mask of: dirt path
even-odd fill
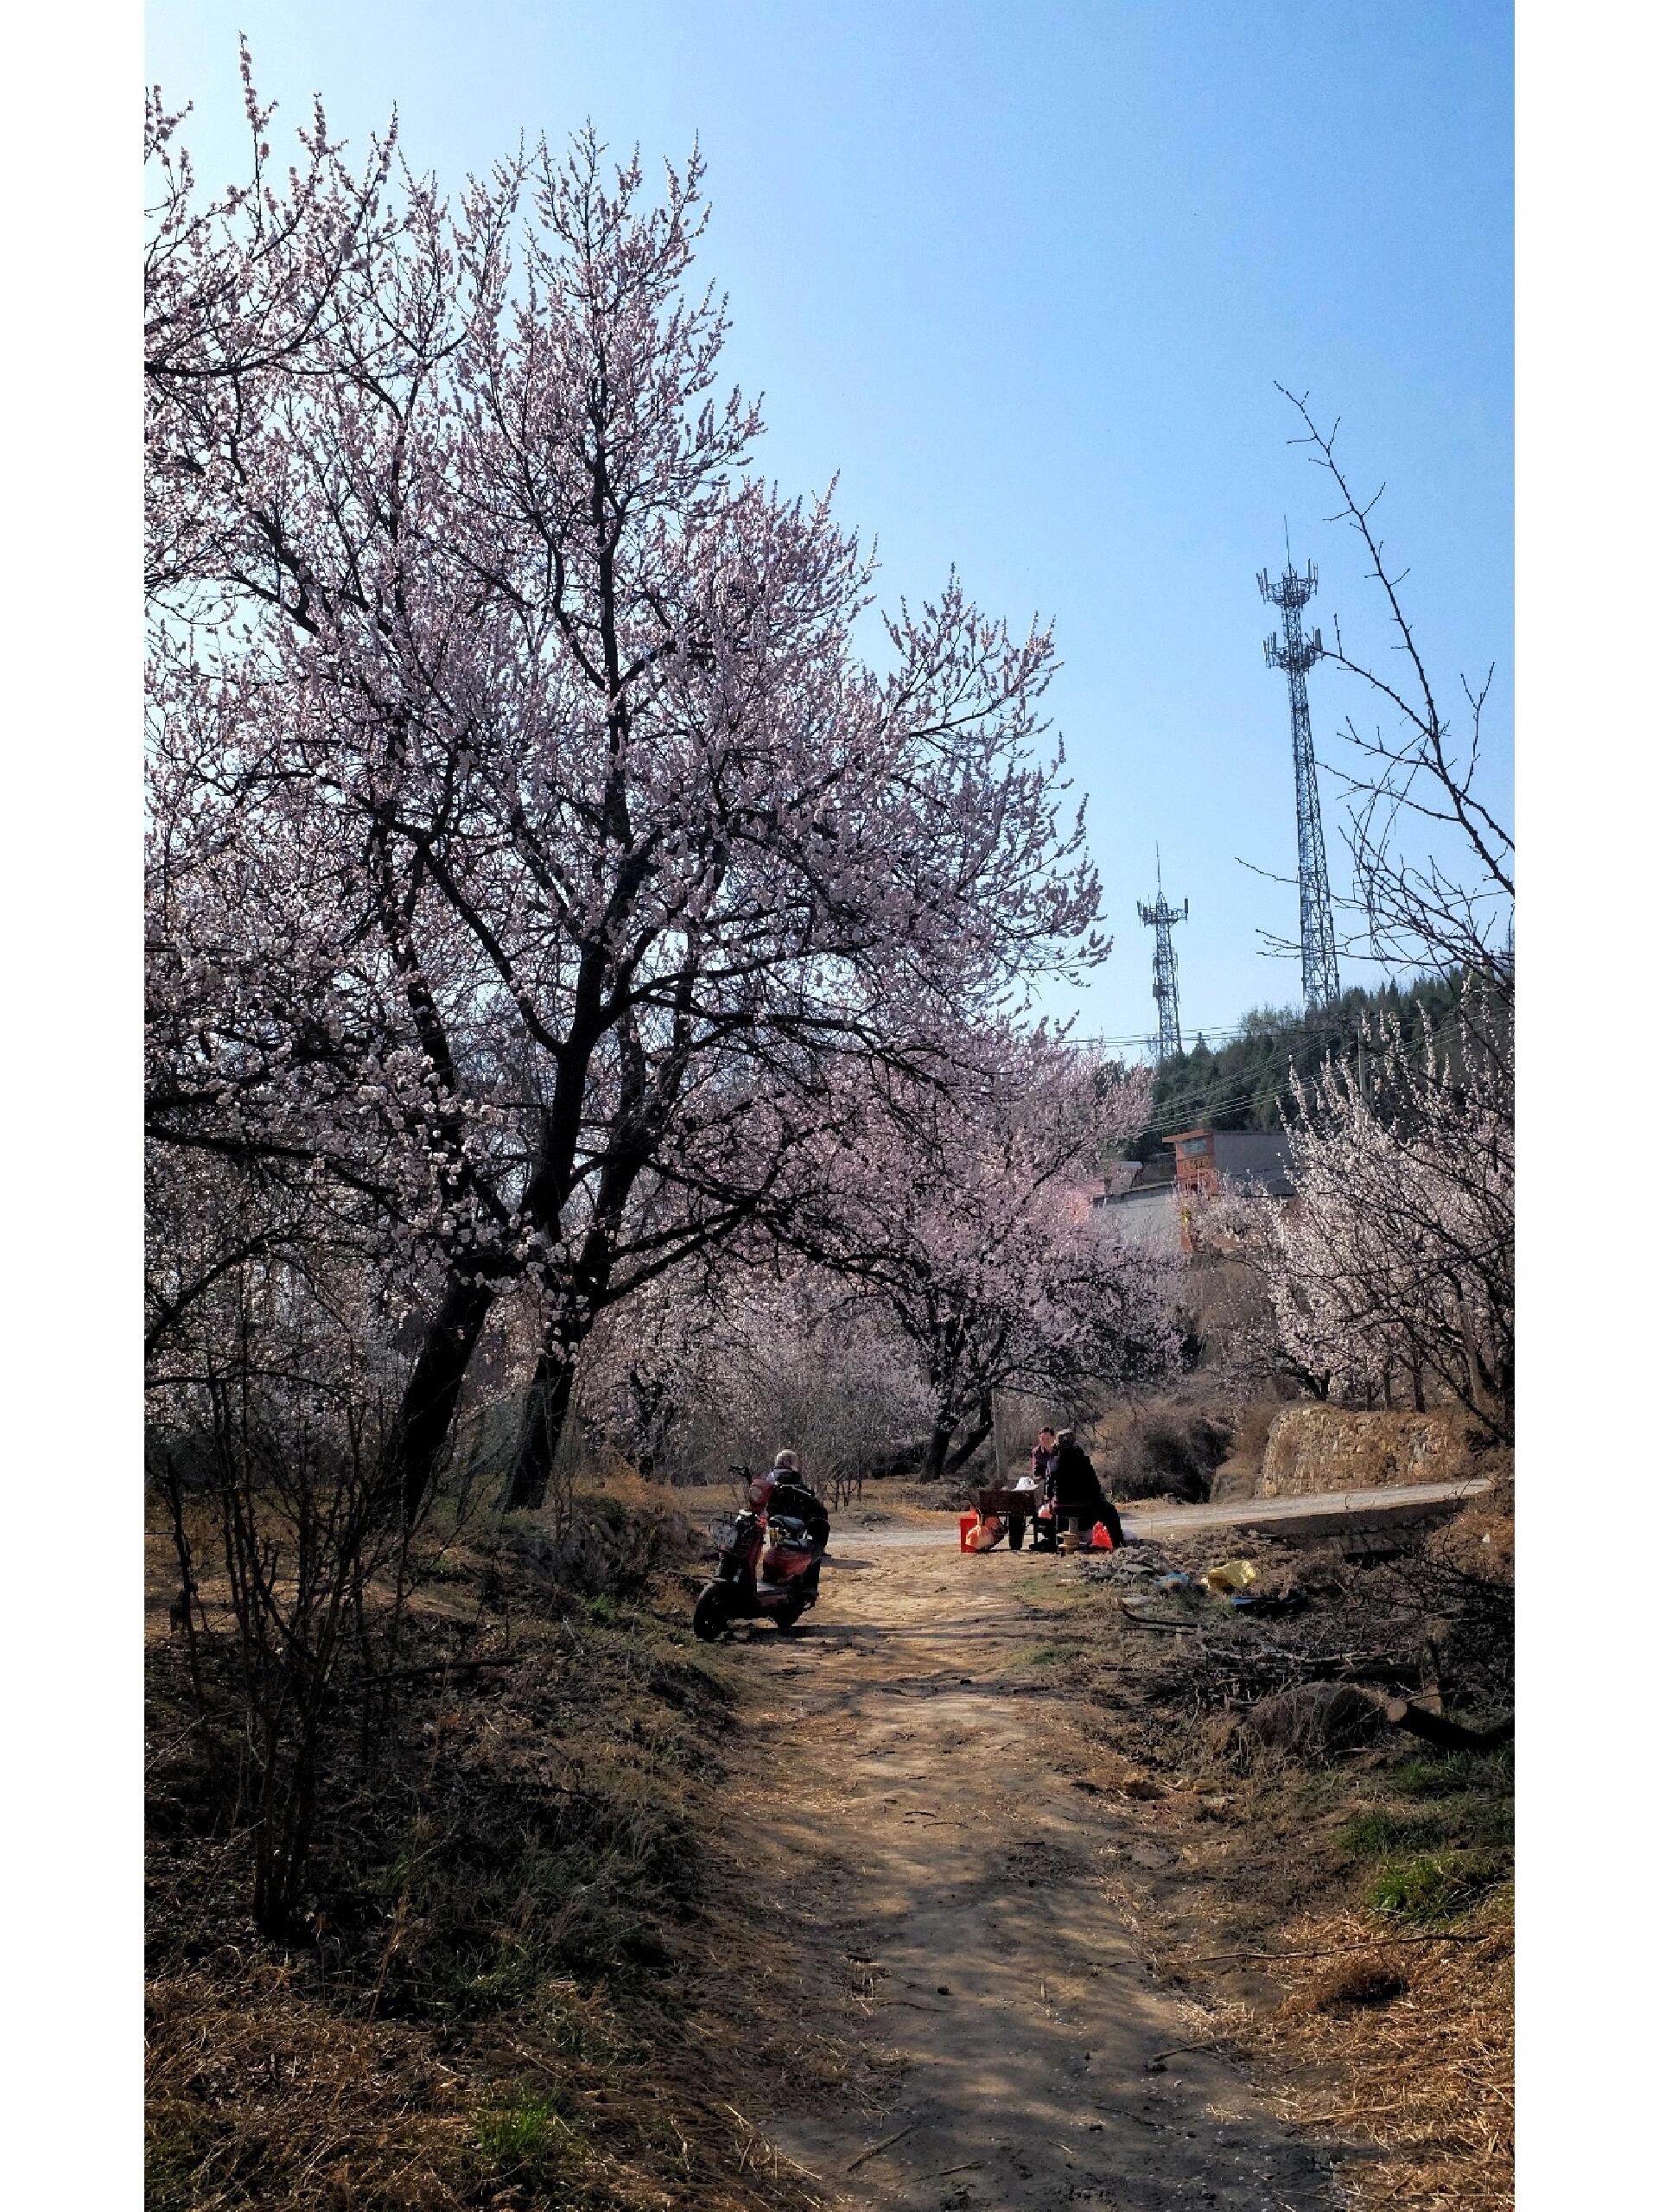
[[[734,1841],[777,1930],[777,1971],[763,2002],[798,2020],[802,2037],[867,2038],[874,2063],[865,2098],[799,2099],[750,2116],[834,2204],[914,2212],[1043,2212],[1067,2203],[1148,2212],[1208,2205],[1230,2212],[1332,2212],[1327,2162],[1271,2117],[1240,2074],[1215,2055],[1180,2050],[1203,2034],[1188,2009],[1151,1982],[1125,1916],[1107,1902],[1112,1874],[1141,1863],[1172,1872],[1169,1851],[1142,1833],[1130,1797],[1087,1779],[1090,1759],[1069,1723],[1050,1630],[1020,1602],[1036,1578],[1073,1575],[1071,1562],[881,1548],[853,1533],[836,1539],[819,1608],[791,1643],[765,1624],[739,1633],[734,1656],[746,1681],[744,1738],[734,1774]]]

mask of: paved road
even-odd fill
[[[1468,1498],[1490,1486],[1484,1480],[1391,1486],[1305,1496],[1255,1498],[1221,1503],[1161,1508],[1126,1517],[1125,1533],[1152,1537],[1188,1530],[1224,1527],[1266,1527],[1276,1522],[1323,1518],[1333,1515],[1370,1516]]]
[[[1463,1482],[1392,1486],[1294,1497],[1249,1499],[1223,1503],[1160,1506],[1123,1516],[1126,1535],[1159,1540],[1223,1528],[1271,1529],[1277,1523],[1302,1523],[1408,1515],[1414,1510],[1471,1497],[1489,1486],[1483,1479]],[[858,1526],[855,1514],[841,1525],[840,1544],[858,1548],[925,1546],[956,1548],[959,1540],[955,1522],[865,1529]]]

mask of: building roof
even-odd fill
[[[1294,1193],[1288,1141],[1283,1131],[1217,1131],[1213,1132],[1216,1170],[1224,1184],[1271,1197],[1288,1197]],[[1172,1190],[1176,1177],[1175,1156],[1173,1149],[1164,1149],[1158,1157],[1141,1165],[1126,1186],[1094,1201],[1095,1205],[1119,1205],[1150,1193]]]
[[[1175,1176],[1175,1162],[1173,1152],[1163,1151],[1152,1160],[1141,1164],[1128,1185],[1128,1191],[1138,1191],[1173,1185]]]
[[[1216,1162],[1218,1173],[1225,1181],[1257,1189],[1268,1196],[1290,1196],[1294,1190],[1288,1141],[1283,1131],[1221,1131],[1215,1132]]]

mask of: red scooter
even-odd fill
[[[804,1519],[783,1513],[771,1515],[746,1507],[721,1533],[715,1574],[699,1594],[693,1616],[693,1631],[701,1640],[715,1640],[733,1620],[766,1616],[775,1620],[780,1631],[790,1632],[817,1599],[820,1547],[812,1541]]]

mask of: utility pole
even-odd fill
[[[1157,893],[1155,904],[1151,907],[1138,901],[1138,913],[1142,924],[1155,929],[1154,995],[1157,1008],[1159,1029],[1157,1058],[1160,1063],[1183,1052],[1179,1020],[1177,964],[1171,936],[1172,925],[1188,918],[1188,904],[1185,899],[1179,912],[1170,906],[1162,892],[1160,853],[1155,849],[1157,865]]]
[[[1317,589],[1318,571],[1310,561],[1304,574],[1297,574],[1287,560],[1287,569],[1275,582],[1264,569],[1256,579],[1263,599],[1276,606],[1284,616],[1285,642],[1281,647],[1276,632],[1263,645],[1267,664],[1287,672],[1292,715],[1296,798],[1301,960],[1304,1000],[1309,1012],[1335,1004],[1340,989],[1306,682],[1306,671],[1324,652],[1319,629],[1304,641],[1300,611]]]

